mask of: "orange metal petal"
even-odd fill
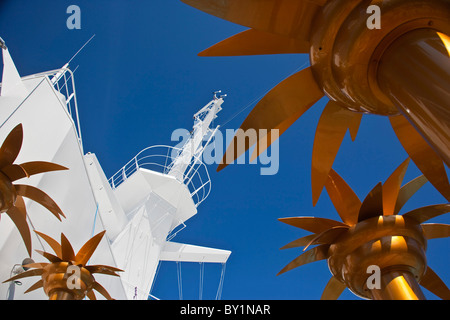
[[[62,259],[54,255],[47,252],[46,252],[39,250],[34,250],[46,258],[51,262],[54,263],[61,262],[62,260]]]
[[[385,182],[382,187],[383,211],[383,215],[393,215],[395,211],[395,208],[403,179],[407,170],[410,159],[408,158],[393,172]]]
[[[42,233],[35,230],[35,234],[36,233],[48,243],[58,257],[62,259],[61,245],[54,239],[51,237],[47,235]]]
[[[250,29],[237,34],[214,45],[198,54],[200,56],[235,56],[258,55],[279,54],[302,53],[309,53],[310,47],[309,42],[286,37],[253,29]]]
[[[446,213],[450,212],[450,204],[439,204],[437,205],[432,205],[416,209],[404,214],[403,217],[410,219],[413,219],[420,223],[422,223],[428,220]]]
[[[342,293],[346,288],[346,285],[333,276],[329,281],[326,286],[321,297],[321,300],[337,300]]]
[[[62,233],[61,234],[61,252],[62,260],[65,261],[75,261],[75,254],[72,246],[66,236]]]
[[[86,293],[87,297],[91,300],[97,300],[97,299],[94,292],[92,291],[93,290],[89,291]]]
[[[310,250],[302,254],[298,257],[292,261],[281,270],[277,275],[279,275],[298,267],[306,264],[321,260],[327,259],[329,255],[328,256],[328,251],[329,245],[324,244],[313,248]]]
[[[266,134],[259,136],[261,129],[269,130],[276,129],[280,130],[278,137],[288,128],[306,111],[320,99],[325,95],[318,86],[312,73],[311,68],[307,68],[284,80],[274,88],[258,103],[245,120],[236,134],[227,150],[217,171],[221,170],[240,156]],[[256,139],[252,137],[251,133],[256,133]],[[257,150],[259,155],[265,150]],[[274,141],[269,141],[267,147]],[[251,138],[247,141],[246,136]],[[254,129],[256,132],[249,131]]]
[[[22,124],[19,124],[11,131],[5,139],[0,149],[0,168],[3,168],[5,166],[10,165],[14,162],[18,155],[20,151],[22,145],[23,137],[23,131]]]
[[[430,182],[446,199],[450,201],[450,186],[443,161],[408,121],[402,116],[390,117],[391,124],[399,140],[408,154],[416,165]]]
[[[358,218],[359,222],[373,217],[383,215],[383,208],[382,187],[382,183],[378,183],[370,192],[366,197],[361,205]]]
[[[93,290],[94,289],[104,296],[107,300],[114,300],[109,294],[106,289],[97,282],[94,282],[93,286]]]
[[[41,279],[38,281],[25,291],[24,293],[28,293],[43,287],[43,280]]]
[[[89,260],[96,249],[106,231],[106,230],[99,233],[86,242],[78,252],[75,257],[75,264],[79,265],[80,264],[84,266]]]
[[[43,271],[43,269],[31,269],[33,270],[28,270],[19,274],[4,281],[1,283],[5,283],[10,281],[14,281],[22,278],[31,277],[33,276],[42,275]]]
[[[13,164],[4,167],[0,170],[12,181],[14,181],[22,178],[29,177],[29,175],[21,165]]]
[[[324,218],[308,217],[293,217],[291,218],[283,218],[277,219],[280,221],[289,225],[309,231],[315,233],[321,233],[327,230],[337,226],[347,226],[340,222],[333,220]]]
[[[32,263],[28,264],[22,265],[23,268],[39,268],[37,269],[41,268],[41,269],[48,265],[50,263]]]
[[[18,194],[31,199],[37,202],[46,208],[51,212],[61,221],[60,215],[65,217],[58,205],[44,192],[41,190],[32,186],[26,185],[14,185],[16,189],[17,194]]]
[[[21,166],[26,171],[29,176],[33,175],[46,172],[63,170],[67,170],[69,169],[65,167],[54,163],[42,161],[34,161],[30,162],[22,163]]]
[[[358,216],[361,205],[361,201],[351,188],[348,185],[333,169],[331,169],[325,186],[332,202],[343,222],[348,225],[351,226],[355,225],[358,221]]]
[[[422,175],[412,180],[406,184],[400,189],[395,207],[394,214],[398,214],[404,205],[411,197],[413,195],[428,181],[424,175]]]
[[[309,246],[319,244],[332,244],[336,238],[349,229],[349,227],[347,226],[336,226],[321,233],[315,237],[307,244],[303,250],[303,252],[307,250]]]
[[[111,266],[101,265],[92,265],[90,266],[85,266],[85,267],[91,274],[98,273],[111,275],[116,276],[120,276],[115,272],[123,272],[123,270]]]
[[[244,1],[240,0],[181,0],[185,3],[200,10],[228,21],[263,31],[285,35],[302,39],[308,39],[313,19],[320,6],[324,4],[327,0],[267,0],[263,1],[259,0],[248,0]]]
[[[32,246],[30,230],[26,218],[26,212],[24,203],[22,198],[18,196],[16,200],[16,206],[9,208],[6,212],[11,219],[14,223],[19,231],[22,238],[27,249],[29,256],[31,256]]]
[[[450,225],[446,224],[432,223],[428,224],[422,224],[423,231],[425,236],[428,240],[432,239],[441,238],[445,238],[450,237]]]
[[[307,245],[312,240],[317,236],[316,234],[312,234],[295,240],[291,242],[280,248],[282,250],[287,249],[294,248]]]
[[[347,131],[356,122],[354,119],[360,119],[360,114],[347,110],[331,99],[325,107],[318,124],[316,131],[312,156],[312,164],[311,173],[312,187],[313,205],[316,205],[340,147]]]
[[[446,285],[434,271],[428,266],[425,274],[420,281],[420,285],[421,285],[428,290],[434,294],[442,299],[446,300],[450,300],[450,291],[448,287]]]

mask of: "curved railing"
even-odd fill
[[[187,186],[190,192],[196,207],[207,198],[211,189],[211,182],[209,174],[205,164],[197,157],[193,157],[184,172],[180,174],[174,174],[173,165],[174,160],[178,156],[182,149],[174,147],[162,145],[156,145],[144,149],[140,152],[108,180],[112,188],[115,189],[140,168],[151,170],[164,174],[169,174],[179,181]]]

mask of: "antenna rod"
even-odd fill
[[[95,33],[80,49],[76,52],[66,65],[69,65],[70,63],[81,51],[95,36]]]

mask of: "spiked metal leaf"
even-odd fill
[[[24,242],[29,255],[31,255],[32,247],[30,231],[27,221],[27,213],[24,201],[22,196],[29,198],[41,204],[54,214],[60,220],[60,216],[65,216],[57,205],[49,196],[42,191],[34,187],[20,184],[13,184],[14,181],[37,174],[52,171],[67,170],[67,168],[53,163],[41,161],[34,161],[18,164],[13,163],[16,159],[22,147],[23,135],[23,131],[22,124],[18,124],[8,135],[0,148],[0,181],[2,196],[7,201],[3,201],[0,212],[5,212],[12,220],[17,227]]]
[[[73,289],[67,289],[67,284],[59,283],[47,282],[45,275],[62,272],[66,274],[68,265],[75,265],[84,270],[84,278],[81,276],[81,281],[89,281],[86,284],[87,292],[77,292],[72,295],[77,299],[81,299],[86,295],[91,299],[96,299],[95,295],[91,290],[96,290],[109,300],[113,300],[106,289],[96,282],[92,274],[97,273],[115,276],[120,276],[115,272],[121,272],[122,270],[111,266],[101,265],[86,265],[102,239],[106,231],[102,231],[86,242],[79,251],[75,254],[72,246],[65,235],[61,233],[61,244],[51,237],[40,232],[36,232],[40,237],[46,241],[55,252],[56,256],[46,252],[36,250],[50,261],[50,263],[34,263],[24,266],[30,268],[34,268],[9,279],[3,282],[18,280],[17,279],[38,275],[43,277],[25,292],[29,292],[43,287],[46,293],[54,292],[60,290],[69,292]]]

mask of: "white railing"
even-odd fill
[[[169,174],[179,181],[187,186],[191,194],[192,199],[197,207],[202,202],[208,197],[211,189],[211,180],[206,166],[197,156],[192,158],[185,171],[180,174],[176,174],[172,169],[174,160],[178,156],[182,149],[174,147],[162,145],[156,145],[144,149],[140,152],[123,167],[110,178],[109,182],[112,188],[115,189],[140,168],[151,170],[164,174]]]

